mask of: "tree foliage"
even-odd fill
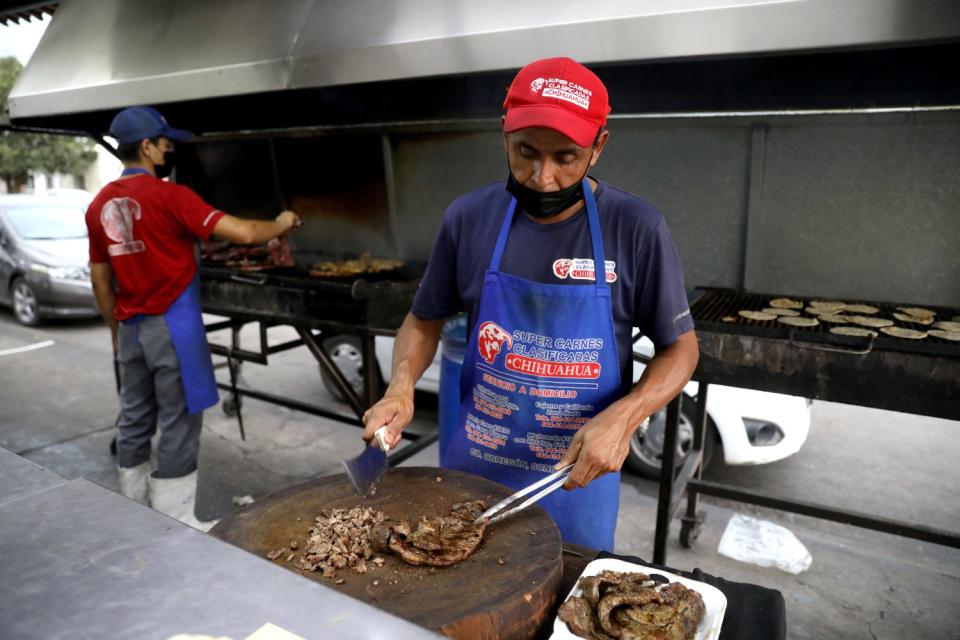
[[[3,130],[0,134],[0,178],[4,179],[10,192],[17,192],[26,183],[31,172],[78,174],[84,171],[97,157],[92,143],[86,139],[59,135],[31,133]],[[23,67],[15,57],[2,57],[0,61],[0,107],[5,115],[8,111],[7,102],[10,91]]]

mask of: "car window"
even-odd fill
[[[8,207],[5,211],[18,237],[29,240],[87,238],[87,232],[84,215],[86,206],[78,204],[35,204],[27,206]]]

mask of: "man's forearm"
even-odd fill
[[[679,393],[690,378],[696,367],[699,357],[699,349],[694,330],[681,335],[676,342],[658,351],[645,369],[639,381],[626,396],[613,404],[609,408],[621,416],[631,433],[648,417],[660,409]]]
[[[98,308],[105,322],[110,328],[112,333],[116,331],[118,324],[114,316],[114,311],[116,304],[116,300],[115,293],[108,287],[105,291],[103,287],[94,285],[94,292]]]
[[[435,354],[444,320],[429,321],[420,319],[412,314],[408,314],[398,332],[393,351],[391,383],[388,392],[412,394],[415,384],[432,362]]]
[[[108,266],[99,264],[91,265],[91,282],[97,306],[105,322],[115,335],[117,329],[118,323],[114,316],[114,312],[116,304],[116,296],[112,284],[112,272]]]

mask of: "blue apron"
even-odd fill
[[[216,404],[219,399],[210,351],[201,314],[199,279],[195,276],[190,284],[179,297],[175,300],[163,315],[179,362],[181,382],[183,386],[188,413],[192,415]]]
[[[577,429],[621,396],[622,391],[609,288],[605,280],[605,262],[596,203],[588,180],[583,184],[595,269],[600,275],[593,284],[567,285],[534,282],[501,272],[499,268],[517,205],[514,198],[509,205],[485,278],[474,328],[470,337],[461,374],[461,405],[455,433],[446,434],[440,453],[441,466],[463,470],[520,489],[554,471],[553,466],[563,455]],[[555,519],[564,541],[612,552],[619,501],[620,473],[612,473],[599,477],[584,488],[555,491],[538,503]]]
[[[179,363],[181,383],[183,387],[188,414],[195,414],[216,404],[219,400],[210,351],[202,318],[200,299],[199,278],[196,274],[190,284],[165,312],[164,317]],[[138,174],[153,175],[145,170],[137,168],[127,168],[122,172],[122,176]],[[136,323],[136,317],[129,320]]]

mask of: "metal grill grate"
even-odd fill
[[[769,305],[770,300],[777,298],[788,298],[801,301],[807,306],[811,300],[832,298],[803,297],[779,294],[762,294],[715,288],[698,289],[698,295],[691,306],[691,312],[697,329],[727,333],[797,341],[808,341],[847,347],[868,347],[874,350],[889,350],[913,353],[931,353],[953,357],[960,357],[960,344],[929,335],[921,340],[893,337],[878,331],[879,335],[874,338],[838,335],[830,333],[829,328],[839,325],[823,323],[810,327],[794,327],[780,323],[776,320],[762,321],[746,319],[738,315],[739,310],[761,310]],[[879,312],[875,314],[857,314],[889,319],[897,326],[925,331],[930,328],[898,321],[892,316],[899,306],[918,306],[906,304],[843,299],[846,304],[865,304],[878,308]],[[960,314],[960,309],[939,306],[919,305],[936,313],[936,320],[948,320]],[[723,318],[729,316],[737,319],[732,322],[724,322]],[[801,309],[801,316],[814,317]]]

